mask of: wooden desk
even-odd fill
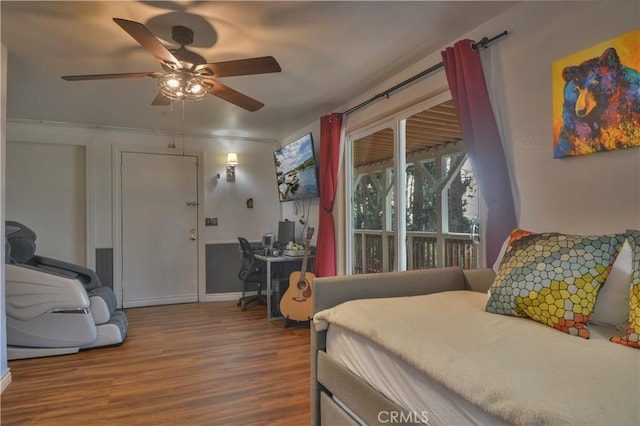
[[[298,262],[298,269],[300,269],[303,258],[303,256],[269,256],[254,254],[255,258],[266,263],[266,283],[267,305],[267,318],[269,321],[285,319],[280,315],[274,316],[272,310],[272,263],[289,263]],[[309,255],[308,258],[309,261],[307,269],[309,269],[313,263],[312,260],[315,255]],[[287,277],[283,277],[288,281],[288,275]]]

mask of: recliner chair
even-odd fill
[[[22,223],[6,220],[5,229],[7,253],[5,259],[7,335],[7,359],[29,358],[74,353],[82,349],[123,343],[127,333],[128,321],[125,313],[117,309],[117,301],[112,289],[103,286],[93,270],[63,261],[36,255],[36,234]]]

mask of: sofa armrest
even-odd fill
[[[316,278],[313,288],[314,292],[314,313],[337,305],[350,300],[361,299],[410,296],[480,287],[480,275],[472,274],[467,278],[460,267],[449,267],[408,271]],[[320,394],[322,386],[317,380],[318,369],[317,362],[318,351],[326,348],[326,332],[316,332],[315,328],[311,325],[311,425],[319,426],[321,422],[320,415]]]
[[[400,297],[418,295],[447,291],[465,289],[465,277],[461,268],[454,267],[441,268],[395,272],[316,278],[314,285],[314,313],[337,305],[350,300],[391,297]]]
[[[471,269],[463,271],[465,279],[465,287],[469,290],[486,293],[492,284],[495,278],[495,272],[490,268],[483,268],[481,269]]]

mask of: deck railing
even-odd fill
[[[440,234],[425,232],[407,232],[407,266],[408,270],[417,269],[425,269],[443,266],[459,266],[465,269],[471,269],[477,267],[477,261],[478,257],[477,246],[472,240],[470,234]],[[394,270],[394,235],[388,232],[371,230],[356,230],[354,241],[354,274],[382,272]]]

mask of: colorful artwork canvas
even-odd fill
[[[555,158],[582,155],[625,148],[640,147],[640,30],[635,30],[556,61],[552,64],[554,153]]]

